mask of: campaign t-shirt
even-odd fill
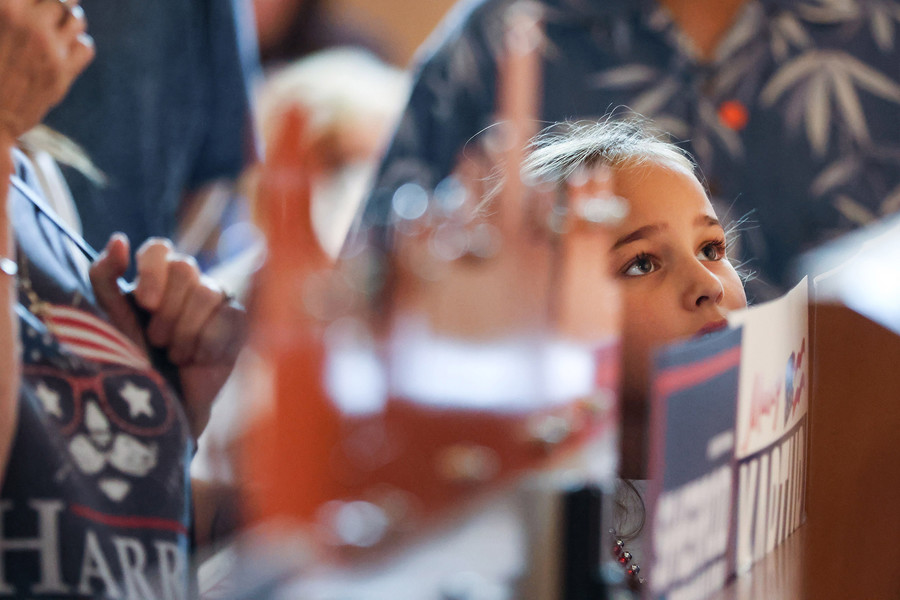
[[[188,425],[179,400],[149,362],[146,353],[113,327],[97,306],[68,241],[58,228],[18,190],[11,186],[9,202],[17,243],[20,336],[22,345],[22,372],[17,429],[3,482],[0,513],[0,598],[187,598],[190,587],[189,550],[190,489],[188,468],[192,451]],[[40,193],[26,160],[18,155],[18,174],[33,191]]]

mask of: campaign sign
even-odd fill
[[[737,543],[737,573],[745,572],[755,562],[770,552],[801,524],[804,516],[807,420],[809,387],[808,287],[806,278],[786,295],[771,302],[728,315],[730,325],[744,328],[738,402],[736,454],[738,472]]]
[[[732,572],[734,477],[735,428],[742,331],[738,328],[723,331],[667,348],[657,358],[651,410],[650,485],[650,554],[644,598],[676,600],[699,600],[722,588]]]

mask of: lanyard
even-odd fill
[[[36,194],[18,175],[14,174],[10,178],[11,183],[25,198],[31,202],[40,213],[45,217],[79,249],[92,262],[96,261],[99,255],[96,250],[89,245],[77,232],[73,231],[71,227],[60,219],[53,209],[50,208],[43,199]]]
[[[16,174],[10,176],[11,185],[19,192],[93,263],[98,259],[99,253],[80,235],[58,217],[53,209]],[[169,383],[179,396],[183,397],[183,390],[178,372],[178,367],[169,360],[165,349],[152,346],[145,338],[145,345],[148,350],[150,360],[154,367]],[[130,304],[141,328],[144,333],[152,315],[147,311],[138,305],[133,293],[134,289],[134,283],[126,282],[121,276],[117,282],[120,289]]]

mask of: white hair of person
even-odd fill
[[[688,153],[665,139],[665,134],[653,128],[646,119],[634,114],[623,118],[608,117],[598,121],[582,121],[558,123],[547,128],[533,139],[529,146],[529,154],[523,164],[523,176],[528,183],[552,182],[558,183],[566,180],[581,169],[604,165],[614,169],[638,167],[649,162],[696,175],[696,167]]]

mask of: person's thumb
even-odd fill
[[[130,262],[130,246],[127,236],[121,233],[115,233],[111,237],[102,253],[91,266],[89,273],[95,296],[100,307],[105,311],[113,325],[139,344],[142,338],[139,326],[135,318],[132,307],[120,288],[118,281],[126,272]]]

